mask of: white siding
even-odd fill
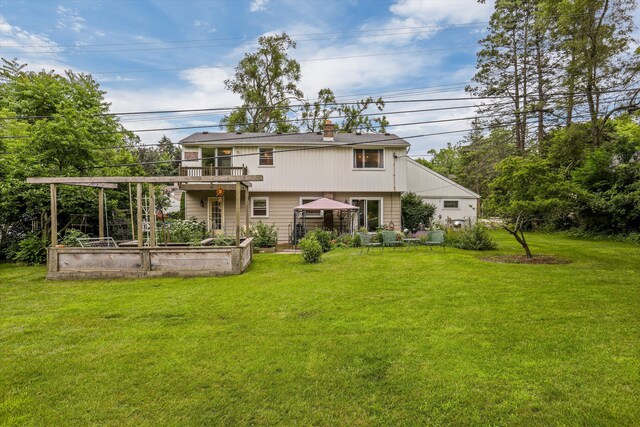
[[[202,152],[200,147],[183,147],[182,152],[182,166],[187,167],[200,167],[202,163],[202,161],[200,160],[202,156]],[[198,156],[197,156],[199,160],[190,161],[186,161],[185,158],[185,153],[188,152],[197,152]]]
[[[434,219],[437,222],[446,222],[447,219],[457,220],[458,219],[470,219],[474,222],[477,218],[477,205],[479,199],[473,198],[458,198],[454,197],[444,198],[434,198],[424,197],[422,202],[433,204],[436,206],[436,211]],[[444,201],[447,200],[458,201],[458,208],[444,208]]]
[[[249,191],[250,197],[269,197],[269,218],[251,218],[249,222],[254,223],[261,221],[267,224],[274,224],[278,229],[279,243],[286,243],[293,223],[293,209],[300,204],[300,197],[318,198],[323,197],[325,193],[313,192],[284,192],[270,193]],[[342,202],[360,198],[381,198],[383,202],[382,223],[387,224],[393,222],[397,230],[400,230],[401,219],[400,208],[400,193],[380,193],[358,192],[349,193],[342,192],[333,194],[335,200]],[[186,201],[186,218],[194,217],[202,221],[207,221],[207,197],[213,197],[213,191],[188,191]],[[235,195],[233,191],[226,191],[224,199],[224,215],[223,232],[228,235],[235,235]],[[310,230],[323,225],[323,218],[309,218],[306,222],[307,229]],[[241,227],[245,227],[245,205],[243,192],[241,203],[241,214],[240,221]],[[200,207],[200,199],[203,200],[205,207]],[[338,220],[334,219],[337,225]]]
[[[407,166],[407,191],[415,193],[421,197],[426,203],[430,203],[436,206],[435,220],[445,221],[447,218],[454,219],[465,219],[470,218],[474,221],[477,217],[477,207],[480,196],[443,176],[418,163],[412,159],[408,159]],[[453,200],[458,201],[458,208],[444,208],[444,200]]]
[[[257,153],[260,146],[243,146],[234,148],[233,166],[247,165],[249,175],[263,175],[264,181],[253,183],[252,191],[263,192],[356,191],[381,191],[388,192],[397,191],[401,192],[406,190],[406,149],[402,147],[380,147],[368,146],[360,148],[384,148],[384,170],[353,169],[353,147],[337,147],[321,148],[309,150],[308,147],[274,147],[274,166],[259,166]],[[294,151],[277,152],[278,150],[298,150]],[[394,154],[399,157],[394,159]]]

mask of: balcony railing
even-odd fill
[[[179,169],[179,175],[182,176],[236,176],[247,175],[247,167],[245,166],[231,167],[233,166],[223,166],[219,167],[213,166],[191,167],[187,167],[181,166]]]

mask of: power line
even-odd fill
[[[447,28],[456,28],[470,26],[487,25],[489,21],[477,21],[472,23],[439,25],[437,24],[420,26],[391,28],[386,30],[378,28],[369,30],[358,30],[329,32],[307,33],[297,33],[287,34],[291,37],[302,37],[347,34],[358,34],[404,30],[409,31],[430,28],[440,29]],[[118,46],[143,45],[173,44],[186,43],[199,43],[217,41],[257,39],[265,34],[257,35],[233,37],[225,37],[205,39],[180,40],[166,41],[131,42],[121,43],[89,44],[84,44],[80,45],[76,44],[56,45],[56,47],[61,48],[67,47],[72,48],[95,47],[99,47],[103,46],[107,47]],[[50,45],[42,45],[5,45],[2,47],[15,48],[33,47],[38,48],[54,48]],[[385,34],[389,36],[395,34]]]
[[[430,133],[407,136],[401,138],[399,137],[380,139],[368,141],[360,141],[348,143],[324,144],[316,146],[310,146],[287,149],[274,150],[274,154],[286,152],[312,150],[326,148],[351,146],[365,144],[374,144],[382,142],[394,141],[398,139],[409,139],[420,138],[430,136],[436,136],[468,132],[479,129],[484,130],[514,126],[515,122],[510,123],[494,124],[487,126],[465,129]],[[139,166],[149,164],[155,164],[176,163],[184,161],[183,160],[167,160],[140,162],[126,164],[106,165],[85,168],[82,170],[89,169],[117,167],[124,167]],[[247,136],[241,139],[245,141],[249,139],[270,137],[282,137],[282,134],[270,134],[266,135]],[[203,140],[197,141],[197,143],[212,142],[237,141],[241,138],[235,137],[227,139]],[[229,158],[254,156],[259,155],[259,151],[254,153],[234,154],[222,157]],[[206,160],[214,159],[222,156],[205,156],[194,159],[189,161]],[[303,133],[290,133],[285,135],[305,135],[310,133],[308,131]],[[412,124],[421,124],[418,122]]]
[[[92,116],[127,116],[149,114],[164,114],[185,112],[226,111],[237,109],[276,109],[274,106],[263,105],[261,106],[252,106],[246,107],[242,106],[230,107],[221,107],[190,109],[158,110],[111,113],[103,113],[95,114]],[[410,99],[384,101],[383,99],[384,104],[397,104],[427,102],[442,102],[471,100],[475,101],[497,99],[512,99],[515,97],[508,95],[502,95],[498,96],[460,97],[434,98]],[[49,115],[33,115],[29,116],[0,117],[0,120],[19,120],[32,119],[51,118],[56,117]],[[599,94],[616,93],[620,93],[634,91],[640,91],[640,87],[614,90],[600,91]],[[586,92],[576,92],[570,93],[563,93],[547,94],[546,98],[571,95],[586,95]],[[322,105],[332,106],[347,105],[353,104],[353,102],[330,102]],[[537,98],[537,93],[521,94],[519,98],[529,97],[533,98]],[[305,104],[290,104],[288,108],[300,108],[305,106]]]
[[[507,116],[514,114],[520,114],[524,116],[531,114],[536,114],[539,112],[534,110],[532,111],[525,111],[506,113],[497,113],[458,118],[442,119],[407,123],[391,124],[385,125],[389,128],[421,124],[432,124],[488,118]],[[89,132],[94,135],[119,134],[149,132],[155,132],[175,130],[202,129],[225,126],[219,123],[210,125],[183,126],[164,128],[154,128],[100,132]],[[402,110],[393,112],[362,113],[361,116],[383,116],[397,114],[405,114],[423,112],[428,112],[450,110],[475,107],[476,106],[455,106],[427,109]],[[248,125],[278,123],[289,123],[304,122],[304,119],[297,118],[274,121],[251,123],[236,123],[237,126]],[[2,135],[0,139],[26,139],[31,137],[28,135]],[[95,149],[119,149],[123,146],[111,146],[109,147],[98,147]],[[159,145],[159,143],[154,144],[143,144],[137,145],[134,147],[146,147]],[[342,118],[348,118],[348,116],[332,116],[331,119]],[[300,133],[289,133],[286,135],[304,134],[309,132],[302,132]],[[508,102],[503,102],[494,105],[510,104]],[[621,101],[633,100],[633,98],[618,100]],[[170,142],[170,144],[179,144],[179,142]],[[372,128],[382,127],[373,125]],[[573,116],[580,117],[580,113]]]
[[[240,138],[236,136],[228,138],[217,138],[213,140],[203,140],[197,141],[198,143],[215,142],[225,142],[242,140],[243,141],[254,139],[269,137],[277,137],[297,135],[307,135],[315,132],[298,132],[296,133],[279,134],[277,133],[254,135],[246,135]],[[450,131],[429,134],[430,136],[471,131],[471,130],[484,129],[482,130],[504,127],[514,126],[516,121],[508,122],[481,127],[477,127],[470,129]],[[154,144],[124,145],[104,147],[92,147],[91,149],[99,150],[114,149],[125,149],[129,150],[152,146],[157,146],[161,143]],[[429,121],[402,123],[390,126],[403,126],[425,124],[432,123]],[[573,115],[576,118],[581,118],[588,117],[587,113]],[[535,129],[536,124],[532,123],[526,126]],[[179,142],[169,142],[168,144],[173,145],[182,144]],[[370,126],[373,128],[380,128],[380,125]],[[171,162],[177,162],[183,160],[174,160]],[[226,157],[235,157],[235,155],[231,155]],[[386,140],[377,140],[381,142]],[[9,154],[5,152],[0,154]],[[537,112],[529,112],[533,114]]]
[[[140,49],[117,49],[79,50],[89,47],[140,46],[195,43],[207,43],[213,41],[238,40],[239,41],[258,38],[264,35],[185,40],[114,43],[96,44],[50,45],[6,45],[2,47],[22,49],[26,47],[40,48],[45,50],[29,51],[21,50],[4,52],[8,53],[59,53],[65,48],[72,48],[77,51],[66,51],[65,53],[75,54],[92,53],[130,52],[156,50],[237,46],[237,44],[223,44],[188,46],[170,46]],[[486,20],[460,24],[437,24],[409,27],[398,26],[394,28],[383,29],[379,28],[367,30],[359,30],[328,32],[288,34],[291,37],[311,37],[311,38],[295,40],[297,42],[312,41],[332,39],[355,38],[360,34],[368,34],[367,37],[385,37],[397,35],[413,35],[436,30],[440,31],[444,30],[485,25],[491,23]],[[575,17],[590,15],[586,13],[537,17],[542,20],[551,20],[560,16],[564,17],[571,16]],[[355,34],[346,38],[339,35]],[[327,36],[331,34],[335,37],[317,37],[315,36]],[[257,44],[256,40],[245,44]]]
[[[172,130],[204,129],[225,126],[221,123],[216,124],[189,126],[180,126],[164,128],[153,128],[99,132],[89,132],[94,135],[115,134],[150,132],[156,132]],[[425,112],[443,111],[478,107],[475,105],[467,105],[463,106],[457,106],[422,109],[403,110],[387,112],[363,113],[360,116],[368,117]],[[251,125],[260,125],[289,123],[304,122],[306,119],[298,118],[293,118],[274,121],[269,121],[250,123],[235,123],[236,126]],[[470,117],[446,119],[418,122],[420,124],[447,122],[454,121],[471,120],[481,118],[478,116]],[[29,138],[29,136],[23,135],[6,136],[0,136],[0,139],[16,139]],[[349,118],[349,116],[340,115],[328,117],[332,119]],[[497,114],[486,115],[483,117],[496,117],[503,116],[503,113],[495,113]],[[406,125],[404,124],[388,124],[387,127],[396,127]],[[518,114],[532,114],[535,112],[521,112]]]

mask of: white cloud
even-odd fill
[[[447,26],[463,25],[487,22],[493,10],[493,1],[489,0],[484,4],[480,4],[475,0],[426,1],[422,0],[398,0],[388,8],[392,15],[390,19],[382,22],[371,22],[362,26],[361,30],[369,30],[373,33],[363,35],[362,42],[369,44],[383,44],[404,45],[414,41],[427,39],[441,31]]]
[[[126,77],[118,75],[104,75],[97,73],[98,74],[93,74],[93,75],[97,81],[101,83],[110,82],[123,82],[136,81],[137,79],[130,77]]]
[[[79,13],[77,9],[69,8],[60,5],[57,8],[58,19],[57,22],[57,28],[62,29],[69,29],[76,32],[80,32],[86,28],[86,21]]]
[[[12,25],[0,14],[0,45],[6,58],[18,57],[20,63],[28,63],[26,69],[31,71],[50,70],[52,69],[60,72],[70,67],[60,60],[59,53],[64,50],[45,34],[39,34],[25,30],[17,26]]]
[[[251,12],[257,12],[266,10],[266,7],[269,1],[270,0],[253,0],[250,4],[249,8]]]
[[[100,37],[105,37],[106,35],[106,33],[102,31],[98,30],[97,30],[94,32],[95,36]]]
[[[192,24],[195,28],[199,28],[207,30],[208,34],[216,31],[216,29],[210,26],[209,22],[205,20],[201,20],[195,19]]]
[[[493,1],[489,1],[485,4],[480,4],[475,0],[459,0],[437,1],[409,0],[399,0],[388,9],[394,14],[403,18],[414,18],[426,23],[429,22],[451,24],[464,24],[488,20],[493,10]]]
[[[180,72],[179,76],[186,84],[181,88],[149,90],[145,89],[128,90],[120,89],[107,89],[106,99],[111,103],[111,111],[118,112],[193,109],[206,108],[218,108],[239,105],[241,101],[238,96],[225,89],[223,81],[231,76],[227,70],[221,69],[200,67]],[[180,126],[211,126],[211,122],[217,123],[224,113],[211,113],[211,120],[190,124],[177,116],[174,121],[154,121],[150,123],[143,120],[135,120],[124,123],[128,129],[160,128]],[[176,141],[198,130],[190,130],[146,132],[139,134],[143,143],[149,144],[154,143],[164,134]]]

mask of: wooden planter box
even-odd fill
[[[252,238],[247,238],[237,247],[207,247],[203,246],[120,248],[83,248],[73,247],[63,248],[55,247],[47,249],[47,279],[64,279],[129,278],[177,276],[189,277],[240,274],[246,270],[252,259]]]

